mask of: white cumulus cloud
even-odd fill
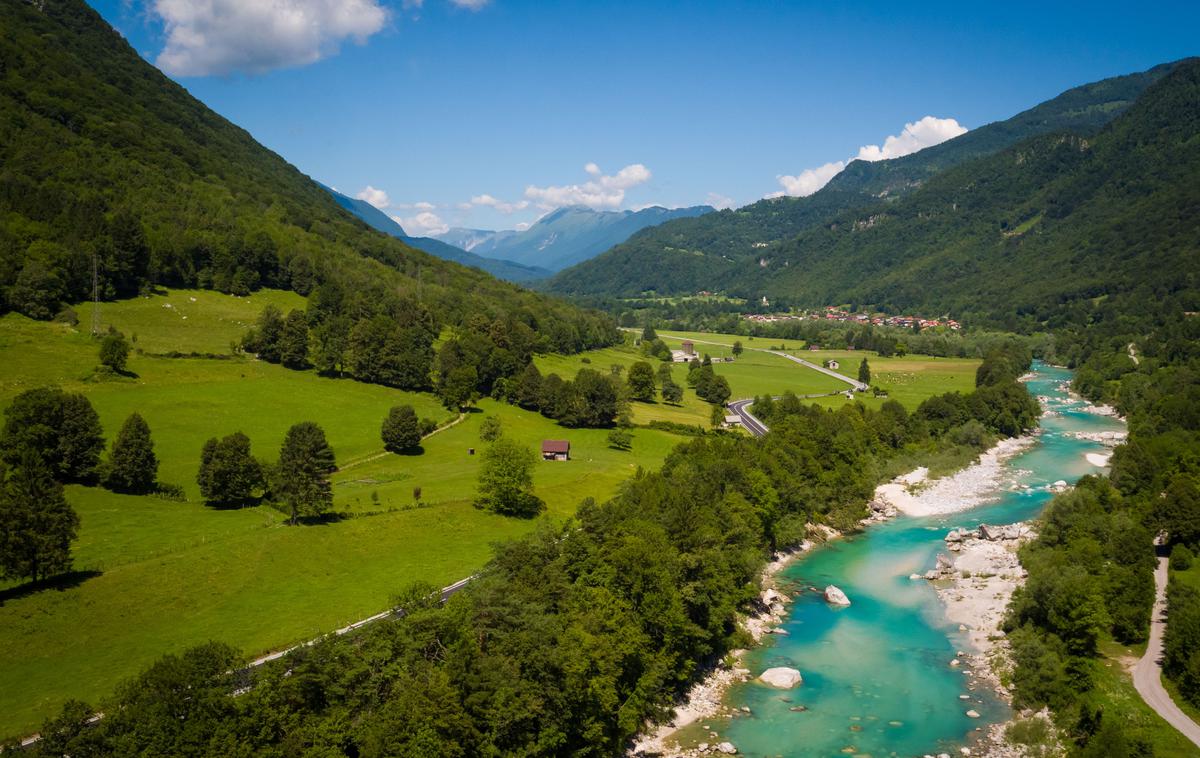
[[[876,161],[901,157],[940,143],[964,133],[968,130],[952,118],[942,119],[931,116],[926,116],[918,121],[906,124],[900,135],[891,135],[886,138],[882,147],[875,145],[861,146],[855,158],[868,161]]]
[[[543,209],[550,209],[572,205],[582,205],[596,210],[617,209],[623,204],[626,190],[649,181],[652,174],[643,164],[630,164],[613,175],[605,175],[596,163],[587,163],[583,169],[592,178],[583,183],[560,186],[539,187],[531,185],[525,188],[525,197]]]
[[[942,119],[927,115],[918,121],[906,124],[900,135],[887,136],[882,147],[878,145],[865,145],[860,147],[856,155],[847,160],[830,162],[818,167],[805,170],[796,175],[777,175],[777,180],[783,189],[767,195],[768,198],[784,196],[805,196],[813,194],[824,186],[853,160],[877,161],[901,157],[961,135],[968,130],[952,118]]]
[[[784,190],[772,194],[768,197],[776,197],[784,195],[795,196],[806,196],[815,193],[845,168],[846,163],[842,161],[828,162],[819,167],[811,169],[806,169],[797,175],[778,175],[777,180]]]
[[[490,0],[450,0],[451,4],[461,8],[467,9],[473,11],[478,11],[490,3]]]
[[[447,232],[450,227],[442,218],[430,210],[421,210],[412,216],[404,217],[397,215],[391,217],[402,226],[408,235],[417,237],[438,235]],[[429,203],[419,203],[414,205],[434,207]]]
[[[384,209],[390,206],[390,201],[388,195],[384,190],[369,185],[356,194],[356,198],[367,202],[378,209]]]
[[[259,74],[275,69],[311,64],[336,52],[343,41],[349,39],[361,43],[384,27],[389,13],[378,0],[151,0],[150,9],[165,24],[166,44],[155,62],[167,73],[184,76],[227,75],[236,73]]]

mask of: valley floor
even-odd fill
[[[413,580],[443,586],[472,573],[490,557],[492,543],[528,532],[537,522],[498,517],[471,507],[479,458],[479,424],[488,414],[501,417],[505,435],[534,448],[546,437],[572,440],[572,461],[537,465],[534,491],[548,503],[547,519],[566,519],[584,497],[607,498],[639,467],[655,468],[684,437],[643,426],[653,420],[708,426],[710,407],[688,391],[683,404],[634,403],[633,449],[625,452],[608,447],[606,430],[565,429],[539,415],[488,399],[459,423],[427,439],[419,456],[383,454],[378,427],[391,405],[410,404],[420,416],[445,424],[456,418],[431,395],[323,377],[231,355],[230,347],[268,302],[287,310],[304,306],[298,295],[265,291],[244,299],[205,291],[171,291],[166,294],[102,305],[101,321],[137,338],[128,376],[99,382],[94,374],[96,346],[83,330],[8,315],[0,320],[0,405],[29,388],[53,383],[88,395],[110,436],[134,410],[148,421],[161,462],[159,480],[184,487],[186,502],[120,495],[96,487],[69,486],[67,496],[82,520],[74,551],[76,572],[50,590],[0,583],[0,734],[28,734],[70,697],[92,702],[161,655],[209,640],[226,641],[252,656],[290,645],[376,613]],[[274,460],[287,427],[304,419],[321,423],[342,467],[333,479],[337,519],[315,526],[293,527],[273,508],[215,509],[202,503],[195,480],[201,445],[211,437],[244,430],[257,457]],[[818,391],[837,381],[772,355],[756,354],[717,367],[738,397],[766,393]],[[570,376],[583,365],[602,370],[644,359],[631,345],[571,356],[539,356],[540,369]],[[962,377],[974,375],[975,362],[961,362]],[[211,357],[165,357],[169,353],[198,353]],[[686,367],[679,365],[675,379],[684,385]]]

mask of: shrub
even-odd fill
[[[1173,547],[1170,556],[1170,567],[1175,570],[1180,571],[1185,571],[1191,568],[1195,557],[1192,551],[1186,546],[1182,544],[1178,544]]]

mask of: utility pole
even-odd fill
[[[96,254],[93,251],[92,258],[92,282],[93,286],[92,291],[92,318],[91,333],[93,338],[98,337],[100,330],[100,317],[99,300],[98,277],[98,263]]]

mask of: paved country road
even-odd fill
[[[754,436],[760,437],[766,434],[770,429],[749,411],[749,406],[753,405],[754,399],[750,398],[736,401],[729,403],[727,408],[739,417],[743,426]]]
[[[822,373],[850,384],[857,391],[865,391],[870,387],[866,384],[830,369],[781,351],[771,350],[761,350],[761,351],[782,357]]]
[[[1159,557],[1155,575],[1156,593],[1151,622],[1150,637],[1145,654],[1137,663],[1133,672],[1134,686],[1143,699],[1153,710],[1200,748],[1200,726],[1183,712],[1174,702],[1162,684],[1161,661],[1163,649],[1163,637],[1166,625],[1166,587],[1168,579],[1168,557]]]

